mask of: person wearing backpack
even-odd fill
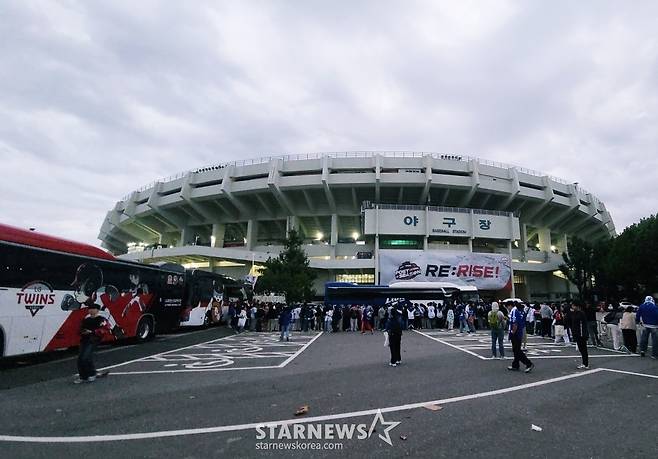
[[[499,309],[498,303],[494,301],[491,306],[491,310],[488,314],[488,323],[491,330],[492,344],[491,349],[493,358],[499,358],[502,360],[505,356],[503,343],[505,326],[505,318],[503,313]],[[497,342],[500,356],[497,357],[496,344]]]

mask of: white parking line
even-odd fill
[[[416,409],[429,405],[442,405],[504,394],[582,377],[604,371],[601,369],[593,369],[587,371],[505,388],[444,399],[420,402],[388,407],[303,418],[297,418],[233,425],[186,429],[125,434],[53,437],[0,435],[0,441],[7,442],[48,443],[76,443],[118,441],[148,439],[194,435],[249,430],[259,427],[282,425],[301,424],[374,415],[378,413],[396,412]]]
[[[126,375],[164,374],[183,373],[221,371],[250,370],[257,370],[277,368],[283,368],[296,358],[314,342],[324,332],[320,332],[293,354],[285,353],[281,353],[280,357],[288,357],[285,361],[277,365],[271,365],[244,367],[235,367],[223,366],[215,368],[204,368],[200,367],[196,368],[158,370],[148,370],[126,371],[111,372],[109,376]],[[126,362],[112,366],[104,368],[98,371],[114,368],[132,363],[140,362],[151,362],[161,356],[166,355],[182,350],[215,342],[229,338],[233,338],[237,336],[248,336],[246,335],[232,335],[217,339],[188,346]],[[271,355],[266,357],[260,356],[231,356],[230,360],[242,358],[277,358]],[[214,354],[204,354],[210,359],[221,359],[221,357]],[[276,342],[270,343],[275,346],[281,345],[285,346],[291,344],[287,342],[280,343]]]
[[[191,348],[200,344],[206,344],[226,339],[236,335],[229,335],[224,337],[195,344],[179,348],[172,350],[151,355],[135,359],[121,363],[99,369],[97,371],[102,371],[130,364],[145,359],[168,354],[179,351],[185,349]]]
[[[649,378],[658,379],[658,375],[649,374],[633,372],[614,369],[604,368],[602,368],[602,370],[610,372],[625,374],[637,376],[647,377]]]
[[[490,345],[481,343],[481,339],[484,339],[488,335],[477,337],[470,335],[470,338],[465,338],[469,335],[463,335],[463,337],[452,335],[446,340],[414,329],[413,331],[430,339],[453,348],[474,356],[482,360],[498,360],[492,357],[485,357],[471,350],[490,350]],[[537,343],[529,342],[528,347],[525,351],[532,351],[541,352],[545,350],[549,352],[561,352],[561,349],[577,349],[572,346],[555,346],[550,342],[541,342]],[[614,354],[590,354],[589,358],[639,357],[639,354],[631,354],[610,349],[602,349],[608,352],[614,352]],[[580,354],[568,355],[554,355],[538,356],[531,353],[528,355],[533,359],[553,359],[580,358]],[[511,352],[511,345],[505,343],[505,349]],[[465,343],[460,346],[452,343]],[[476,340],[479,344],[475,344]]]
[[[414,332],[433,340],[468,354],[476,357],[483,360],[487,360],[487,358],[480,355],[474,352],[467,350],[443,340],[424,333],[417,330],[413,330]]]
[[[319,336],[323,334],[323,332],[321,331],[294,354],[291,356],[289,358],[279,365],[279,369],[284,367],[293,360],[311,345],[315,340],[319,338]]]

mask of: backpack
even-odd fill
[[[488,322],[491,329],[498,329],[499,327],[498,320],[498,316],[497,312],[491,311],[488,315]]]

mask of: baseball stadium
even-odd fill
[[[449,280],[469,277],[500,278],[501,282],[478,283],[480,289],[496,291],[532,301],[565,299],[576,292],[559,269],[570,237],[577,236],[592,241],[616,235],[613,221],[603,202],[580,185],[530,169],[463,155],[418,152],[342,152],[260,157],[200,167],[143,186],[119,200],[107,214],[98,235],[103,247],[124,259],[149,263],[164,261],[217,272],[237,278],[257,274],[260,264],[280,253],[289,231],[295,228],[302,237],[310,265],[317,273],[314,289],[321,294],[326,282],[347,282],[359,284],[388,284],[399,280],[431,281],[443,276]]]

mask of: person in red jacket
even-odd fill
[[[102,340],[104,335],[110,333],[110,326],[107,320],[103,317],[99,315],[100,311],[100,306],[95,303],[91,302],[86,304],[89,315],[83,319],[80,329],[80,341],[79,354],[77,363],[79,375],[73,382],[77,384],[84,382],[92,382],[96,379],[97,373],[95,368],[93,359],[95,348]],[[105,373],[98,376],[105,376]]]

